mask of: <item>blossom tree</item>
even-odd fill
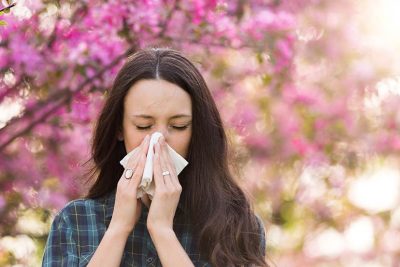
[[[338,263],[342,266],[350,266],[350,257],[357,259],[360,267],[367,256],[377,262],[397,264],[396,254],[400,248],[388,245],[394,236],[399,236],[399,210],[395,208],[398,194],[395,190],[385,205],[375,206],[360,199],[367,180],[374,185],[373,177],[389,177],[385,183],[397,187],[400,175],[391,167],[398,161],[400,118],[398,110],[400,80],[394,77],[399,69],[389,52],[378,58],[379,48],[363,42],[362,19],[351,14],[359,14],[363,7],[355,1],[289,0],[262,0],[240,1],[197,0],[193,1],[165,0],[55,1],[21,0],[2,2],[9,12],[0,14],[0,47],[0,233],[0,264],[14,262],[37,265],[37,261],[32,263],[31,253],[40,254],[52,215],[70,200],[83,194],[87,188],[84,175],[90,161],[90,147],[93,124],[116,75],[127,56],[141,48],[156,46],[166,46],[181,50],[197,64],[207,81],[220,110],[232,144],[231,156],[237,163],[237,179],[251,196],[255,196],[255,209],[265,220],[268,244],[267,253],[278,266],[316,266],[320,263]],[[360,229],[367,229],[368,237],[361,249],[352,241]],[[22,242],[31,247],[30,253],[21,254],[12,244]],[[389,255],[384,259],[373,253],[374,248]],[[35,227],[30,226],[29,221],[36,221]]]

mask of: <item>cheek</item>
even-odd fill
[[[182,156],[185,158],[186,158],[188,150],[189,145],[190,143],[191,133],[188,133],[183,136],[178,137],[180,138],[174,139],[169,141],[169,146],[170,146]]]
[[[140,144],[140,142],[135,142],[131,140],[126,140],[125,138],[125,148],[127,152],[128,153],[139,146]]]
[[[145,134],[142,134],[135,131],[131,129],[127,128],[125,128],[124,131],[124,140],[125,148],[127,152],[128,153],[140,145],[145,136]]]

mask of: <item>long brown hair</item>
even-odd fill
[[[177,85],[187,92],[191,96],[192,104],[192,133],[187,158],[189,165],[178,175],[183,189],[180,200],[188,217],[193,224],[194,233],[202,257],[208,260],[214,266],[267,266],[264,255],[266,251],[261,246],[260,226],[245,194],[235,181],[229,170],[228,157],[228,145],[225,130],[214,100],[201,74],[191,62],[180,53],[173,49],[153,49],[141,50],[130,57],[119,72],[97,122],[92,147],[92,157],[97,178],[88,193],[87,198],[96,198],[101,197],[114,190],[124,170],[118,161],[127,154],[123,142],[118,140],[117,135],[122,126],[124,96],[135,82],[144,79],[162,79]]]

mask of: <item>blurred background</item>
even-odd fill
[[[218,105],[232,144],[232,156],[239,164],[239,181],[252,199],[255,211],[263,218],[267,232],[267,256],[274,267],[301,266],[391,267],[400,266],[400,23],[400,1],[394,0],[230,0],[199,0],[75,1],[3,0],[0,4],[0,69],[0,266],[39,266],[52,218],[68,201],[82,196],[89,185],[85,181],[83,163],[89,159],[92,128],[116,73],[122,65],[126,56],[140,48],[155,46],[167,46],[183,51],[199,68],[204,75]]]

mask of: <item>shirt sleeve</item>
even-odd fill
[[[260,241],[260,245],[263,256],[265,257],[266,253],[266,241],[265,230],[264,225],[261,218],[257,215],[256,216],[259,227]]]
[[[73,237],[73,233],[71,225],[65,213],[65,210],[64,210],[57,214],[52,223],[44,251],[42,262],[42,267],[49,267],[58,266],[62,267],[66,266],[71,267],[78,266],[79,262],[76,243]]]

